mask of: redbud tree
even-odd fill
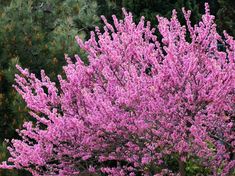
[[[26,69],[16,66],[20,72],[16,77],[16,83],[14,87],[24,99],[35,122],[25,122],[23,128],[19,131],[20,139],[13,139],[8,148],[11,155],[7,162],[2,163],[1,168],[12,169],[26,169],[35,176],[68,175],[109,175],[113,176],[136,175],[186,175],[185,165],[189,161],[196,161],[198,165],[207,169],[210,175],[231,175],[235,166],[235,40],[225,32],[222,38],[216,31],[216,26],[214,22],[214,16],[210,14],[208,5],[206,3],[205,13],[199,23],[193,26],[190,22],[190,11],[183,10],[186,21],[186,26],[181,25],[177,18],[177,13],[173,10],[171,20],[157,16],[159,24],[157,28],[161,35],[161,39],[157,38],[154,28],[142,17],[137,25],[133,20],[132,15],[124,10],[124,20],[119,20],[113,15],[113,26],[103,16],[102,18],[105,24],[103,32],[97,27],[91,34],[90,40],[84,42],[76,36],[78,45],[87,52],[89,64],[85,65],[77,55],[73,58],[65,56],[67,64],[64,68],[64,76],[58,76],[59,84],[52,82],[43,70],[40,79]],[[167,160],[173,156],[177,160],[178,168],[173,170]],[[218,49],[218,45],[222,45],[223,49]]]

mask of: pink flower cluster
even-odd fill
[[[74,63],[70,57],[65,56],[68,64],[64,67],[65,77],[58,75],[59,85],[51,81],[42,70],[40,80],[26,69],[17,66],[21,73],[17,75],[15,88],[21,95],[27,104],[31,115],[37,123],[25,122],[23,129],[19,131],[21,139],[13,139],[8,149],[11,155],[7,162],[2,163],[1,168],[9,168],[26,169],[36,176],[64,175],[103,174],[119,176],[130,175],[161,175],[165,172],[177,175],[166,165],[165,158],[172,155],[178,156],[179,163],[198,158],[201,165],[209,169],[213,175],[228,175],[235,166],[235,40],[225,32],[222,38],[216,31],[214,16],[210,15],[209,8],[206,3],[206,12],[198,24],[191,26],[190,19],[190,11],[183,10],[187,25],[187,29],[178,22],[176,10],[172,12],[171,20],[157,16],[159,22],[158,29],[162,37],[160,41],[155,34],[155,29],[151,27],[150,22],[145,22],[143,16],[138,24],[133,22],[132,14],[122,10],[125,16],[124,20],[119,20],[113,15],[113,25],[109,24],[106,19],[102,17],[105,24],[103,33],[98,27],[91,35],[90,39],[84,43],[77,37],[76,39],[80,47],[87,52],[89,65],[85,65],[76,54]],[[218,50],[218,44],[222,44],[226,50],[222,51]]]

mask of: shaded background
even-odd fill
[[[14,76],[17,71],[15,68],[16,63],[26,67],[38,75],[41,69],[44,69],[51,78],[56,81],[56,75],[62,72],[62,67],[65,63],[64,58],[64,52],[72,56],[77,52],[87,63],[85,53],[78,48],[73,36],[78,35],[84,39],[89,38],[89,31],[93,30],[95,26],[103,26],[99,16],[104,14],[112,24],[110,15],[115,14],[122,19],[122,13],[121,8],[124,7],[133,13],[135,21],[138,21],[141,16],[145,16],[148,21],[149,19],[154,27],[157,23],[155,16],[158,14],[162,16],[170,17],[172,9],[177,9],[180,21],[184,24],[183,16],[181,12],[182,7],[192,10],[192,23],[197,23],[204,11],[204,0],[26,0],[0,0],[0,161],[6,160],[8,156],[5,139],[18,138],[15,129],[20,128],[23,122],[30,119],[25,104],[20,97],[12,87],[14,80]],[[235,36],[235,0],[209,0],[212,14],[216,16],[216,21],[219,33],[226,30],[230,35]],[[10,171],[4,170],[0,170],[0,176],[24,176],[31,175],[26,172],[14,170]],[[193,165],[188,168],[192,170],[192,175],[197,172]]]

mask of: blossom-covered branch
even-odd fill
[[[132,14],[127,12],[123,8],[124,20],[119,20],[113,15],[113,26],[102,16],[105,25],[103,30],[96,28],[95,32],[91,32],[91,38],[85,42],[76,37],[79,46],[87,52],[90,65],[85,65],[76,54],[74,63],[66,54],[67,64],[64,68],[65,78],[58,76],[59,85],[51,81],[42,70],[40,80],[26,69],[17,66],[20,72],[16,77],[15,87],[27,104],[31,115],[37,122],[25,122],[23,129],[18,132],[22,139],[12,140],[11,145],[8,149],[11,155],[7,163],[2,163],[1,168],[9,168],[26,169],[34,175],[81,175],[87,173],[93,174],[122,175],[162,175],[166,173],[170,175],[183,174],[185,168],[179,168],[178,171],[172,170],[166,162],[168,156],[177,156],[181,167],[189,160],[197,158],[200,165],[208,169],[211,175],[227,175],[232,173],[235,166],[235,49],[235,40],[225,32],[223,38],[216,31],[214,16],[210,14],[208,4],[206,4],[206,12],[199,23],[192,26],[190,20],[190,11],[183,10],[187,26],[182,26],[177,19],[177,13],[173,10],[171,20],[157,16],[159,23],[157,27],[162,37],[160,41],[155,34],[155,29],[142,17],[137,25],[133,21]],[[226,51],[217,50],[218,43],[222,43],[226,47]]]

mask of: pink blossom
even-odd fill
[[[95,32],[91,32],[91,38],[85,42],[76,37],[78,45],[86,51],[90,62],[87,67],[76,54],[74,63],[66,54],[67,65],[63,67],[66,77],[58,76],[59,85],[51,81],[42,70],[40,79],[26,69],[16,66],[21,73],[15,76],[16,83],[14,87],[24,99],[30,111],[30,115],[35,119],[36,123],[26,122],[19,132],[21,140],[12,140],[9,148],[10,156],[7,163],[3,162],[0,167],[8,169],[15,168],[28,170],[34,175],[67,175],[71,176],[86,172],[119,176],[130,175],[159,175],[163,174],[176,175],[164,163],[164,158],[176,154],[185,162],[191,157],[198,157],[202,165],[210,170],[212,174],[217,175],[221,172],[225,175],[232,171],[235,166],[235,126],[234,122],[235,110],[235,40],[225,32],[224,36],[225,40],[216,32],[216,26],[214,22],[214,16],[210,14],[208,5],[206,3],[206,12],[198,24],[191,26],[190,17],[191,12],[183,10],[187,26],[182,26],[178,20],[176,10],[172,14],[172,19],[157,16],[159,23],[157,28],[162,36],[162,40],[158,40],[149,22],[145,22],[143,16],[138,24],[133,22],[132,14],[123,10],[125,18],[120,20],[113,16],[114,25],[109,24],[105,17],[101,17],[105,23],[104,32],[97,27]],[[159,168],[159,173],[150,173],[151,164]],[[219,51],[217,47],[218,43],[222,43],[227,51]],[[190,40],[186,39],[189,34]]]

